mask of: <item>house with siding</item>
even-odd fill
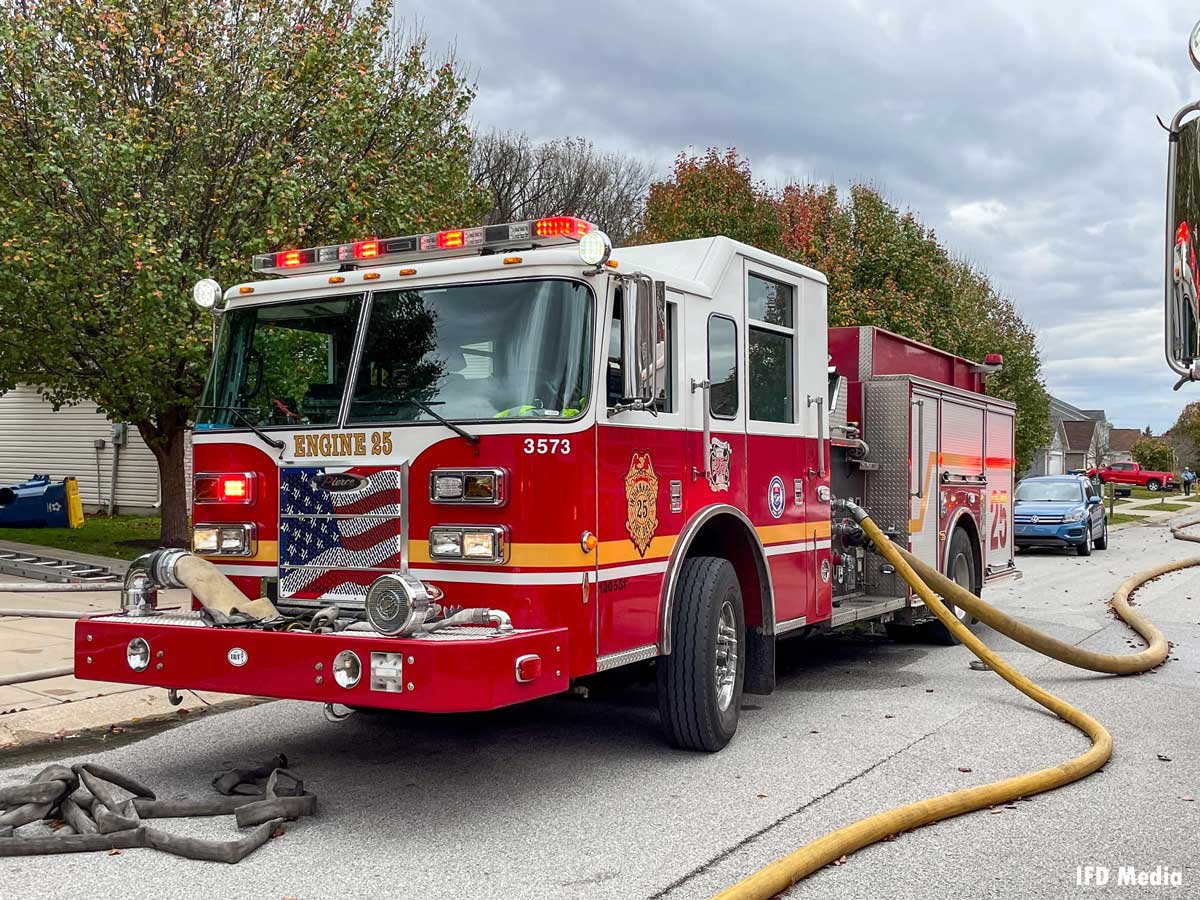
[[[36,474],[46,474],[56,481],[69,476],[77,479],[82,501],[86,510],[106,509],[114,495],[116,512],[154,514],[160,503],[160,489],[156,459],[133,426],[124,427],[123,443],[114,445],[114,423],[89,402],[63,407],[57,411],[31,386],[22,385],[0,396],[0,485],[24,481]]]
[[[1067,439],[1064,449],[1064,463],[1067,471],[1080,470],[1085,471],[1096,466],[1101,462],[1106,451],[1106,434],[1102,428],[1102,423],[1093,419],[1063,421],[1062,426]]]
[[[1027,476],[1048,475],[1058,475],[1066,473],[1065,458],[1066,437],[1062,419],[1052,419],[1053,432],[1050,442],[1037,450],[1033,455]]]
[[[1134,428],[1112,428],[1109,433],[1109,445],[1105,462],[1133,462],[1132,450],[1135,443],[1143,436],[1141,430]]]

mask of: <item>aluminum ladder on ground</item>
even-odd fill
[[[119,580],[119,576],[104,567],[42,555],[8,550],[0,550],[0,574],[11,575],[51,582],[65,583],[110,582]]]

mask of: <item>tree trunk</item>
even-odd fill
[[[186,548],[190,546],[185,464],[186,430],[187,412],[181,407],[172,407],[160,413],[156,422],[137,422],[138,431],[157,459],[161,489],[161,507],[160,546]]]

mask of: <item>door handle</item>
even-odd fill
[[[711,478],[711,457],[709,445],[711,441],[710,418],[710,396],[711,382],[707,379],[698,382],[694,377],[691,381],[691,392],[694,393],[698,390],[702,392],[702,418],[703,444],[702,448],[703,460],[703,472],[707,480]],[[699,477],[699,470],[693,466],[692,472],[693,481]]]
[[[825,431],[824,406],[824,398],[819,396],[807,395],[807,406],[817,405],[817,427],[818,475],[822,478],[826,476],[826,470],[824,440],[823,436]]]

